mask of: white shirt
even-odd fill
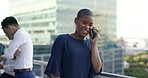
[[[21,28],[18,30],[17,31],[14,35],[13,39],[10,44],[8,48],[8,50],[5,54],[5,58],[9,59],[13,59],[14,58],[14,54],[17,49],[21,52],[19,56],[17,58],[16,56],[16,61],[14,67],[14,69],[20,69],[29,68],[33,68],[33,61],[32,63],[33,57],[33,46],[32,41],[30,35],[26,32],[24,28]]]
[[[14,70],[15,60],[14,60],[7,59],[3,61],[4,68],[3,66],[3,68],[4,72],[10,75],[14,76],[15,75]]]

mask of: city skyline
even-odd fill
[[[148,38],[147,34],[148,32],[146,29],[147,24],[146,20],[148,16],[148,15],[146,15],[148,12],[147,13],[146,8],[148,1],[146,0],[135,0],[137,1],[129,0],[117,0],[117,37],[130,38]],[[8,5],[8,0],[0,0],[0,11],[1,9],[0,21],[7,16],[9,16]],[[0,30],[0,34],[4,33],[2,32],[4,31]]]

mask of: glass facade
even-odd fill
[[[30,34],[32,38],[33,42],[33,44],[38,45],[49,45],[51,40],[51,34],[55,33],[56,31],[56,9],[55,0],[42,0],[44,1],[36,0],[10,0],[10,15],[12,15],[16,17],[20,25],[26,29]],[[25,6],[20,6],[24,4],[25,4]]]
[[[10,0],[10,15],[14,15],[18,20],[21,26],[25,27],[30,34],[31,34],[33,41],[34,44],[41,44],[46,45],[51,44],[51,34],[69,33],[73,32],[75,27],[74,23],[74,19],[76,16],[78,10],[82,8],[88,8],[92,10],[94,12],[95,16],[95,25],[100,31],[101,37],[99,41],[101,41],[99,43],[105,42],[108,41],[116,41],[116,0],[93,0],[94,1],[86,0],[81,0],[77,1],[73,0],[42,0],[44,1],[36,0],[38,1],[34,0]],[[103,44],[99,44],[100,46],[100,47],[104,48],[108,45],[104,43]],[[42,36],[37,36],[42,34],[46,34]],[[23,6],[20,6],[24,4],[27,4]],[[45,39],[44,41],[41,39]],[[104,41],[101,40],[106,40]]]

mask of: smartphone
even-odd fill
[[[91,39],[94,39],[97,34],[95,31],[98,31],[94,29],[91,29],[90,34],[89,32]]]

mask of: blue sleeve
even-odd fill
[[[64,42],[62,37],[60,36],[58,36],[53,45],[51,51],[51,56],[49,60],[46,68],[44,73],[48,76],[50,77],[51,74],[55,76],[60,77],[62,72],[61,73],[62,69],[61,71],[61,65],[62,57],[64,49]]]

